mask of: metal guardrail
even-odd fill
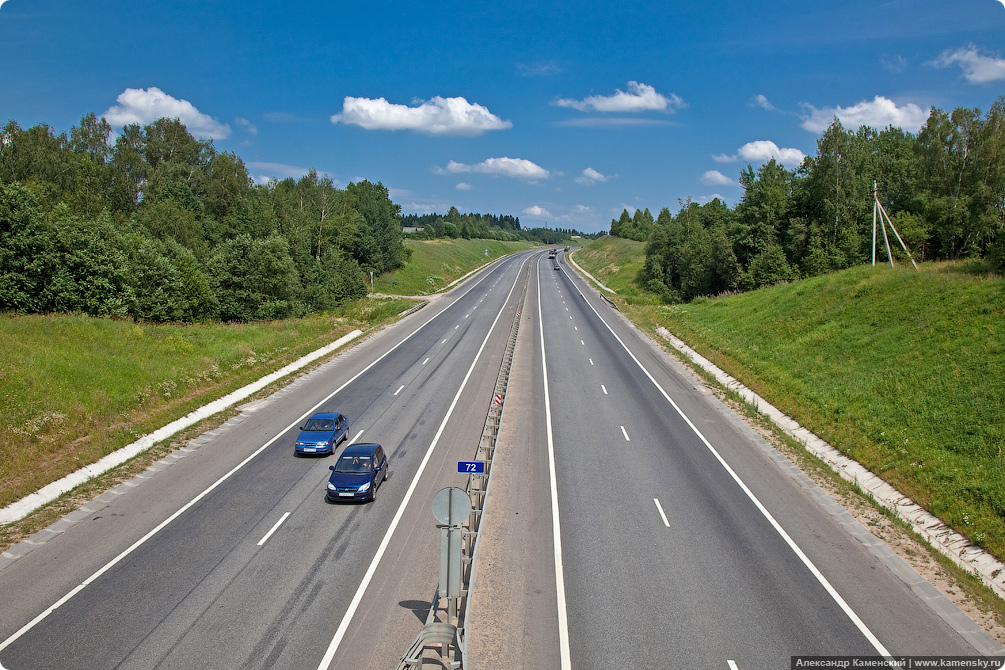
[[[452,602],[445,608],[441,607],[440,588],[435,591],[423,628],[399,662],[397,669],[423,668],[425,661],[447,668],[464,668],[467,663],[466,633],[465,628],[468,601],[477,553],[479,532],[490,487],[493,460],[505,406],[505,401],[519,330],[520,319],[529,286],[525,279],[518,303],[518,310],[512,326],[474,459],[485,461],[485,473],[469,474],[465,491],[471,499],[472,507],[462,547],[462,578],[461,597],[457,598],[456,609]],[[433,658],[425,658],[428,651],[438,655]]]

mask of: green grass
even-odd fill
[[[645,243],[608,236],[603,236],[594,241],[587,243],[585,247],[572,252],[573,259],[604,285],[615,291],[621,300],[633,304],[654,304],[659,301],[656,296],[639,288],[634,280],[643,267]]]
[[[156,325],[70,315],[0,316],[0,502],[1,507],[14,501],[208,402],[283,366],[357,328],[364,330],[387,321],[414,303],[405,299],[369,298],[347,307],[337,315],[266,323],[195,325]]]
[[[861,266],[842,272],[742,294],[672,306],[651,304],[639,297],[613,297],[637,324],[651,332],[660,324],[815,433],[880,476],[973,541],[1005,559],[1005,283],[999,278],[980,274],[979,264],[923,264],[920,269]],[[576,254],[577,262],[609,286],[629,285],[634,279],[635,265],[622,256],[617,273],[605,268],[605,259],[638,252],[639,245],[612,238]]]
[[[429,241],[405,240],[406,247],[411,250],[411,256],[405,267],[374,279],[374,292],[385,294],[415,296],[429,295],[441,291],[453,281],[492,260],[533,247],[527,242],[506,242],[490,240],[439,239]]]

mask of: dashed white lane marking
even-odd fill
[[[727,660],[727,665],[728,663],[729,670],[738,670],[738,667],[734,660],[729,659],[731,660]]]
[[[403,385],[402,385],[395,391],[393,395],[396,396],[403,390],[405,386]]]
[[[654,502],[656,506],[660,516],[666,527],[670,527],[670,524],[662,506],[658,498],[653,498]]]
[[[422,363],[422,365],[425,365],[431,359],[427,357]]]
[[[264,545],[268,540],[289,517],[290,517],[291,513],[286,511],[282,516],[266,534],[256,545],[260,547]]]
[[[623,434],[626,441],[631,441],[624,426],[621,426],[621,430]]]
[[[605,386],[605,385],[602,384],[601,387],[604,394],[604,395],[608,395],[608,392]]]

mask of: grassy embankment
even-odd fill
[[[0,500],[4,506],[223,395],[277,369],[357,328],[366,331],[393,320],[415,300],[372,296],[332,314],[296,320],[243,324],[152,324],[69,315],[0,315]],[[492,259],[530,247],[524,243],[504,243],[481,240],[406,242],[414,253],[405,268],[375,280],[376,292],[403,295],[425,295]],[[57,511],[18,530],[7,528],[0,532],[0,544],[5,545],[53,518]],[[136,462],[160,457],[176,445],[160,445]],[[146,466],[141,462],[121,466],[125,470]]]
[[[574,254],[575,261],[618,294],[611,298],[641,327],[652,335],[661,324],[710,360],[847,455],[852,457],[978,544],[1005,560],[1005,338],[1005,280],[982,274],[983,268],[973,262],[922,264],[921,269],[866,266],[752,292],[672,306],[663,305],[633,284],[644,257],[643,244],[614,238],[602,238]]]
[[[374,280],[374,289],[377,293],[414,296],[428,295],[442,290],[453,281],[461,277],[473,269],[498,258],[536,246],[525,242],[506,242],[490,240],[475,240],[456,239],[423,241],[406,240],[406,245],[412,252],[411,257],[404,268]]]

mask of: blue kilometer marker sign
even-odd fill
[[[485,461],[460,461],[458,464],[458,472],[466,474],[483,474],[485,471]]]

